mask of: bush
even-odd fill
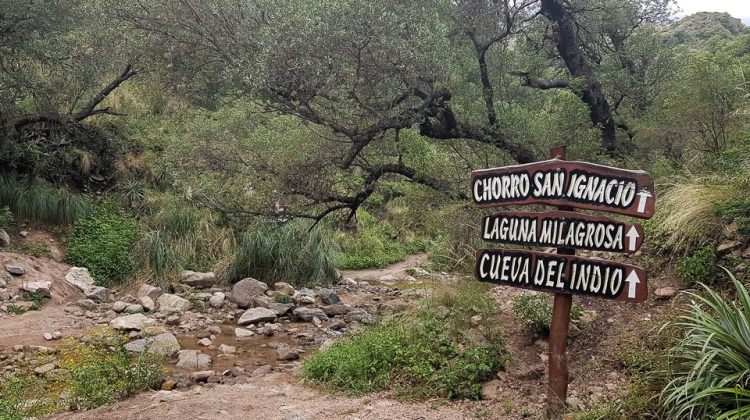
[[[462,285],[458,290],[448,290],[425,302],[416,311],[394,315],[346,340],[340,341],[306,359],[302,371],[304,377],[353,394],[358,394],[393,387],[405,396],[420,397],[437,396],[451,398],[479,398],[482,383],[490,379],[510,360],[495,318],[498,311],[497,303],[487,296],[485,286],[472,282]]]
[[[512,299],[512,311],[514,315],[522,321],[531,332],[537,334],[545,336],[549,336],[553,311],[553,307],[550,301],[550,295],[546,294],[530,294],[517,296]],[[583,312],[580,306],[574,304],[571,309],[571,320],[575,321],[581,319]]]
[[[296,221],[277,226],[265,226],[245,232],[242,236],[232,262],[226,270],[224,276],[233,283],[247,277],[254,277],[270,285],[280,281],[290,282],[297,287],[316,285],[333,282],[336,276],[336,268],[335,264],[338,248],[321,227],[317,226],[310,230],[305,223]]]
[[[13,220],[13,216],[11,211],[10,210],[7,206],[0,208],[0,229],[5,229],[9,227]]]
[[[110,210],[99,209],[89,217],[77,220],[74,225],[68,242],[67,257],[67,262],[73,265],[86,267],[99,285],[108,286],[123,280],[133,273],[136,265],[131,255],[131,251],[137,238],[137,233],[135,221]]]
[[[727,219],[731,222],[737,223],[738,227],[737,232],[742,235],[750,235],[750,198],[744,198],[746,199],[732,200],[719,204],[716,209],[717,215]]]
[[[693,283],[701,281],[708,282],[712,281],[718,273],[717,258],[716,254],[712,246],[704,246],[688,256],[680,258],[676,265],[676,271],[679,277],[686,281]]]
[[[74,223],[77,219],[87,216],[92,210],[92,204],[84,197],[70,192],[61,188],[55,188],[43,182],[32,182],[19,179],[11,175],[5,174],[0,176],[0,206],[8,206],[17,219],[23,219],[36,223],[55,225],[68,225]]]
[[[661,398],[666,410],[665,418],[681,419],[689,418],[741,419],[750,417],[750,390],[748,386],[750,367],[750,296],[743,285],[727,272],[736,289],[737,301],[729,301],[707,286],[702,285],[703,293],[688,293],[693,302],[679,320],[668,324],[682,332],[682,339],[669,350],[669,369],[664,373],[669,381],[662,391]]]

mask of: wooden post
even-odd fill
[[[572,295],[557,293],[554,296],[553,311],[548,344],[549,349],[548,372],[547,417],[551,419],[559,419],[565,413],[567,392],[569,380],[569,371],[566,356],[567,341],[572,303]],[[550,149],[551,159],[566,160],[566,149],[564,145]],[[557,254],[564,255],[575,255],[575,250],[568,248],[557,248]],[[573,207],[558,207],[563,211],[573,211]]]

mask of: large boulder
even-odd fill
[[[293,286],[288,283],[284,282],[276,282],[274,285],[274,290],[289,296],[293,296],[294,295],[296,291]]]
[[[179,342],[173,334],[168,332],[163,333],[153,337],[148,348],[150,352],[166,357],[171,357],[178,353],[181,349]]]
[[[115,318],[110,322],[110,326],[114,328],[123,330],[128,331],[139,331],[147,327],[156,323],[156,320],[149,318],[142,314],[138,313],[139,314],[134,314],[122,316]]]
[[[272,302],[273,303],[269,303],[268,308],[276,313],[277,316],[283,316],[289,312],[290,310],[294,308],[294,304],[286,304],[282,303]]]
[[[318,295],[321,299],[324,305],[334,305],[341,304],[342,302],[338,295],[330,289],[321,289],[318,293]]]
[[[245,309],[251,306],[255,300],[255,298],[261,296],[262,298],[269,287],[264,283],[252,278],[245,278],[236,283],[233,287],[230,296],[230,300],[236,304],[241,308]]]
[[[87,297],[96,301],[107,301],[111,299],[111,293],[107,288],[95,285],[95,281],[86,267],[71,267],[64,279],[65,282],[79,289]]]
[[[153,301],[157,301],[163,293],[161,288],[147,284],[142,284],[139,288],[136,295],[140,298],[140,297],[147,296],[153,300]]]
[[[165,293],[160,296],[156,302],[160,311],[165,312],[184,312],[190,309],[191,305],[190,301],[173,294],[167,294]]]
[[[226,295],[222,292],[216,292],[209,298],[208,302],[210,306],[217,309],[223,307]]]
[[[202,288],[206,288],[214,286],[218,282],[218,278],[216,276],[213,272],[208,272],[204,273],[200,272],[196,272],[188,270],[184,270],[179,274],[178,278],[178,282],[193,287]]]
[[[315,317],[321,320],[328,320],[328,317],[324,311],[318,308],[310,308],[304,307],[302,308],[297,308],[292,312],[296,317],[304,321],[311,321]]]
[[[196,350],[181,350],[178,354],[178,361],[176,367],[180,369],[197,370],[203,370],[208,368],[211,364],[211,357]]]
[[[24,282],[22,286],[23,290],[30,293],[37,293],[43,296],[50,298],[51,294],[50,290],[52,283],[51,281],[44,280],[40,281]]]
[[[238,325],[244,325],[253,324],[261,322],[265,322],[274,321],[277,315],[275,311],[265,308],[252,308],[245,311],[242,315],[238,321]]]

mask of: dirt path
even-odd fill
[[[404,261],[393,264],[381,269],[350,270],[346,270],[341,273],[344,278],[350,278],[358,281],[379,280],[382,276],[392,275],[405,274],[407,268],[420,266],[427,261],[428,257],[427,253],[418,253],[410,256]]]
[[[250,383],[240,385],[193,388],[187,391],[165,391],[144,393],[133,398],[86,412],[61,414],[52,419],[81,420],[95,418],[141,420],[172,418],[181,419],[261,419],[265,420],[360,419],[456,419],[475,418],[474,414],[459,406],[447,405],[432,405],[428,402],[412,403],[398,401],[375,394],[356,398],[328,395],[300,384],[296,378],[288,374],[276,373],[252,379]]]

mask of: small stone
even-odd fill
[[[199,344],[206,347],[212,345],[212,340],[209,338],[203,338],[199,340],[198,343]]]
[[[4,289],[0,289],[0,302],[7,301],[11,299],[12,297],[10,292]]]
[[[223,307],[225,299],[225,294],[221,292],[215,292],[208,301],[209,305],[214,308],[219,308]]]
[[[50,372],[55,369],[55,364],[53,363],[49,363],[42,365],[34,369],[34,372],[39,375],[43,375]]]
[[[481,388],[480,395],[482,400],[497,400],[502,398],[502,392],[504,388],[503,382],[498,379],[495,379],[483,384]]]
[[[6,247],[10,246],[11,242],[10,236],[9,235],[4,229],[0,229],[0,247]]]
[[[273,368],[269,365],[264,365],[257,368],[252,372],[251,376],[255,377],[257,376],[261,376],[267,374],[271,372]]]
[[[282,331],[282,327],[280,324],[274,323],[266,323],[263,327],[259,328],[257,332],[261,335],[272,336]]]
[[[341,319],[336,318],[336,319],[331,320],[327,327],[333,330],[340,330],[344,329],[348,327],[347,323]]]
[[[480,315],[475,315],[470,318],[470,321],[473,326],[477,326],[481,324],[482,318]]]
[[[131,341],[125,344],[126,351],[133,353],[139,354],[144,352],[147,348],[149,343],[147,339],[136,339],[138,340]]]
[[[218,282],[218,278],[216,277],[215,273],[211,272],[204,273],[185,270],[178,275],[178,282],[192,287],[202,288],[206,288],[214,286]]]
[[[20,276],[25,275],[27,271],[26,268],[19,265],[13,264],[5,264],[5,268],[7,272],[15,276]]]
[[[159,334],[153,337],[149,345],[149,351],[155,354],[166,357],[172,357],[180,351],[181,347],[176,337],[172,333],[167,332]]]
[[[155,324],[157,322],[153,319],[149,318],[142,314],[132,314],[118,317],[112,320],[110,324],[113,328],[120,329],[127,331],[135,330],[139,331],[143,329],[147,326]]]
[[[208,368],[211,364],[211,357],[196,350],[181,350],[178,354],[178,361],[176,367],[182,369],[196,370]]]
[[[54,340],[52,334],[48,332],[43,334],[43,338],[48,341]]]
[[[221,328],[221,327],[217,325],[213,325],[208,327],[207,326],[207,331],[212,334],[220,335],[222,333]]]
[[[339,285],[346,286],[357,286],[357,282],[354,280],[350,278],[343,278],[339,281]]]
[[[315,303],[315,299],[313,296],[301,295],[300,296],[294,297],[294,300],[297,304],[302,305],[310,305]]]
[[[318,295],[323,303],[323,304],[328,305],[334,305],[341,304],[342,302],[338,295],[329,289],[321,289],[318,293]]]
[[[289,283],[283,282],[278,282],[274,284],[274,290],[276,291],[284,294],[291,297],[292,296],[296,293],[296,291],[293,286],[292,287]]]
[[[138,304],[131,304],[126,307],[126,308],[124,312],[132,314],[137,313],[142,313],[144,312],[144,308],[142,305]]]
[[[26,238],[28,236],[29,232],[25,230],[23,230],[19,232],[19,235],[24,238]]]
[[[296,317],[304,321],[312,321],[313,317],[316,317],[322,320],[328,320],[328,316],[326,315],[324,311],[318,308],[297,308],[292,312]]]
[[[91,299],[81,299],[76,302],[76,305],[86,310],[92,310],[96,309],[96,303]]]
[[[111,300],[112,294],[110,290],[105,287],[95,286],[84,292],[85,296],[94,300],[104,302]]]
[[[151,298],[155,303],[163,293],[161,288],[147,284],[142,284],[139,288],[136,294],[138,297],[147,296]]]
[[[140,300],[142,308],[149,312],[153,312],[155,310],[156,306],[156,305],[153,299],[148,296],[143,296],[139,297],[139,302]]]
[[[254,335],[254,332],[250,330],[243,328],[235,328],[234,333],[235,331],[235,336],[238,338],[243,338],[250,337]]]
[[[270,309],[264,308],[251,308],[244,312],[238,321],[238,324],[241,325],[256,324],[254,323],[273,321],[276,319],[276,313]]]
[[[320,307],[327,316],[332,317],[338,315],[344,315],[350,312],[352,309],[349,305],[340,304],[336,305],[331,305]]]
[[[236,352],[236,348],[237,347],[224,344],[221,344],[219,347],[219,351],[223,354],[233,354]]]
[[[177,385],[176,381],[169,379],[171,380],[166,380],[161,386],[161,390],[169,391],[173,390],[176,386]]]
[[[344,318],[347,322],[358,322],[364,324],[373,324],[376,322],[376,318],[371,314],[363,310],[358,309],[350,312],[345,315]]]
[[[49,298],[52,296],[50,291],[51,285],[51,281],[33,281],[31,282],[26,282],[22,285],[22,289],[27,292],[32,293],[37,293]]]
[[[740,241],[728,241],[721,243],[716,249],[717,253],[720,254],[728,253],[729,252],[740,247],[743,243]]]
[[[59,331],[54,331],[52,334],[52,339],[54,340],[58,340],[62,338],[62,333]]]
[[[192,304],[187,300],[173,294],[168,294],[164,293],[158,298],[157,303],[159,310],[165,312],[183,312],[189,310]]]
[[[658,299],[663,300],[667,300],[675,296],[677,292],[677,289],[673,287],[663,287],[655,290],[654,294],[657,300]]]
[[[279,346],[276,350],[278,360],[284,361],[288,361],[295,360],[299,359],[299,353],[287,346]]]
[[[238,305],[240,308],[245,309],[252,305],[256,296],[263,296],[268,289],[268,286],[264,283],[252,278],[245,278],[236,283],[233,287],[230,296],[230,301]]]
[[[268,308],[276,313],[276,315],[280,317],[286,315],[290,310],[294,308],[294,304],[287,304],[273,302],[269,304]]]
[[[178,315],[172,315],[168,317],[167,318],[165,322],[168,325],[173,325],[171,326],[178,325],[180,322],[181,317]]]
[[[189,377],[192,381],[197,382],[205,382],[210,378],[215,375],[215,371],[197,371],[199,372],[194,372],[189,375]]]
[[[267,296],[264,295],[260,295],[255,297],[254,296],[252,306],[255,307],[269,308],[270,306],[271,301],[270,300]]]

